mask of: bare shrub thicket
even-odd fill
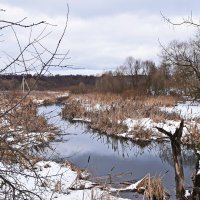
[[[149,60],[143,61],[139,59],[136,59],[130,56],[125,60],[125,63],[114,71],[110,71],[106,72],[100,77],[96,81],[96,91],[104,93],[111,93],[120,94],[124,96],[129,96],[131,97],[149,95],[170,95],[179,96],[178,91],[174,88],[176,88],[176,83],[174,82],[173,73],[171,69],[167,63],[163,61],[156,66],[154,62]]]
[[[0,75],[24,74],[26,75],[35,73],[36,77],[29,87],[25,79],[22,84],[23,93],[19,94],[13,92],[17,89],[15,83],[11,81],[9,88],[13,88],[13,91],[1,91],[0,108],[0,125],[1,129],[0,136],[0,199],[41,199],[39,193],[29,190],[22,180],[27,180],[30,178],[35,178],[35,184],[43,189],[42,187],[44,178],[39,175],[35,169],[35,163],[39,160],[39,156],[35,157],[35,152],[39,155],[43,149],[54,136],[52,129],[43,117],[37,115],[36,105],[27,99],[40,77],[49,72],[51,67],[66,67],[67,53],[60,53],[60,47],[66,31],[68,19],[68,9],[67,9],[66,21],[63,25],[62,31],[59,31],[57,39],[55,38],[55,43],[49,48],[47,39],[52,31],[56,31],[58,27],[45,21],[31,22],[25,17],[15,21],[10,21],[6,19],[7,14],[4,17],[4,12],[9,12],[1,8],[0,33],[1,40],[0,45],[9,51],[10,49],[6,47],[10,41],[14,41],[12,45],[12,51],[2,53],[0,59]],[[24,34],[22,39],[22,33]]]
[[[41,159],[34,154],[43,151],[44,148],[48,146],[49,141],[55,138],[55,134],[53,128],[49,125],[44,117],[37,115],[37,106],[30,101],[24,101],[17,106],[13,109],[2,118],[0,124],[1,129],[0,140],[0,167],[1,165],[0,172],[1,185],[0,190],[0,197],[6,199],[15,199],[32,198],[31,196],[35,196],[34,198],[39,198],[39,196],[33,192],[27,190],[25,185],[18,179],[18,176],[22,176],[28,177],[30,172],[35,173],[30,177],[34,176],[37,180],[38,178],[38,183],[42,184],[42,181],[35,170],[35,164]],[[1,99],[4,103],[1,109],[1,113],[10,108],[14,105],[19,101],[20,96],[17,98],[12,95],[7,94],[5,99]]]

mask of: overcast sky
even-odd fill
[[[159,59],[158,55],[160,51],[159,41],[165,45],[174,39],[184,40],[190,37],[194,36],[196,29],[189,27],[173,27],[164,21],[160,13],[161,12],[168,18],[176,22],[191,15],[192,11],[193,18],[199,21],[200,17],[200,2],[197,0],[170,0],[166,1],[156,0],[67,0],[5,0],[1,0],[0,4],[0,8],[6,10],[6,13],[1,13],[0,17],[12,20],[20,19],[23,17],[27,17],[33,21],[46,20],[51,23],[58,25],[58,30],[62,30],[63,23],[66,17],[66,3],[68,3],[70,9],[68,27],[62,46],[63,51],[70,50],[68,64],[84,68],[77,70],[67,70],[57,71],[54,73],[71,74],[95,74],[100,73],[106,70],[114,69],[124,63],[126,57],[131,56],[142,59],[150,59],[158,63]],[[55,31],[50,38],[48,42],[51,46],[52,40],[56,40],[59,33]],[[6,47],[6,51],[14,50],[11,40]]]

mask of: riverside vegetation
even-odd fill
[[[172,146],[175,150],[173,150],[173,155],[175,163],[181,160],[181,144],[189,146],[196,152],[200,144],[199,135],[200,126],[199,122],[200,118],[199,111],[200,108],[199,103],[193,103],[176,96],[147,96],[143,95],[124,98],[122,95],[111,94],[89,93],[91,94],[71,95],[65,103],[62,113],[62,118],[72,121],[81,121],[87,123],[89,128],[99,131],[99,132],[117,137],[127,138],[134,141],[141,141],[145,142],[155,140],[163,141],[164,140],[171,140]],[[186,198],[184,187],[179,185],[184,179],[184,174],[181,178],[177,175],[176,175],[177,183],[177,199]],[[179,167],[175,169],[176,174],[179,174],[179,170],[183,172],[181,161],[179,162]],[[180,141],[174,141],[173,137],[171,137],[173,134],[178,137]],[[156,199],[167,199],[167,196],[160,198],[159,196],[155,196]],[[198,169],[196,172],[195,179],[198,177]],[[166,190],[163,190],[163,194],[167,194]],[[179,128],[179,124],[182,119],[182,121]],[[196,165],[199,166],[198,160]],[[155,190],[153,194],[157,193]],[[189,198],[190,194],[186,197]],[[162,185],[161,188],[165,188]]]
[[[175,128],[179,122],[183,117],[181,112],[175,108],[180,100],[176,97],[170,96],[156,96],[154,97],[142,96],[134,98],[124,98],[119,95],[110,94],[86,94],[84,95],[71,95],[66,102],[64,107],[62,113],[63,118],[74,121],[78,120],[87,122],[90,128],[94,129],[107,134],[122,137],[127,137],[133,140],[141,140],[145,141],[155,139],[161,139],[167,138],[158,132],[155,127],[157,126],[161,126],[169,124],[169,127]],[[185,121],[186,126],[184,138],[183,139],[183,143],[187,144],[191,144],[194,139],[198,143],[198,132],[199,126],[198,121],[200,120],[199,116],[194,117],[187,115]],[[169,113],[168,108],[172,108]]]

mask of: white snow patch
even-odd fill
[[[87,118],[73,118],[73,121],[77,121],[86,122],[91,122],[91,119]]]
[[[133,191],[138,189],[139,184],[141,183],[143,179],[140,180],[135,183],[130,185],[130,186],[123,188],[116,188],[118,189],[113,188],[109,191],[116,192],[129,191]]]
[[[185,190],[185,197],[187,198],[191,196],[191,191],[187,190]]]
[[[34,103],[38,105],[42,105],[44,103],[44,99],[33,99],[33,103]]]
[[[199,118],[200,116],[200,103],[196,102],[192,102],[188,101],[184,103],[179,103],[174,107],[160,107],[161,111],[169,112],[170,113],[174,112],[180,115],[182,118],[187,119],[192,119]]]
[[[122,198],[113,197],[108,192],[100,190],[98,187],[91,187],[93,186],[92,182],[85,180],[79,180],[79,174],[75,171],[71,170],[69,166],[59,164],[52,161],[40,161],[35,165],[37,173],[40,177],[39,182],[38,180],[33,172],[26,170],[24,173],[30,176],[23,176],[19,174],[15,177],[26,189],[39,195],[42,199],[47,200],[53,199],[62,200],[78,200],[82,199],[86,200],[90,200],[95,197],[95,199],[107,199],[105,198],[111,199],[122,200]],[[9,180],[12,182],[15,179],[9,176]],[[2,163],[0,163],[0,166],[2,166]],[[43,188],[42,186],[43,183]]]

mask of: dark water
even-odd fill
[[[122,140],[110,137],[100,134],[88,130],[86,125],[79,123],[73,124],[60,118],[59,114],[61,111],[61,106],[53,105],[54,106],[42,107],[39,108],[39,113],[45,113],[45,116],[49,118],[49,122],[55,124],[63,132],[62,141],[53,142],[51,145],[55,149],[55,153],[51,155],[53,159],[59,158],[67,159],[82,168],[86,168],[95,176],[106,176],[111,175],[113,181],[134,180],[140,179],[149,173],[153,176],[161,174],[163,177],[163,182],[166,187],[172,196],[174,196],[175,188],[174,173],[172,157],[169,143],[160,143],[138,144],[132,142],[128,140]],[[191,150],[183,150],[184,164],[184,169],[186,186],[192,186],[191,175],[195,167],[195,157]]]

